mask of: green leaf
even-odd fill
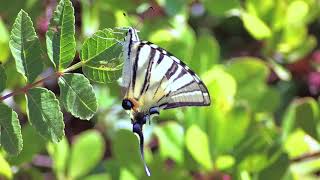
[[[10,36],[9,38],[9,33],[7,28],[3,20],[2,19],[1,17],[0,20],[0,38],[1,36],[0,43],[0,50],[1,48],[0,55],[0,63],[3,63],[7,61],[9,56],[9,49],[8,44],[9,40]]]
[[[261,60],[256,58],[250,57],[242,57],[240,58],[236,58],[232,59],[231,63],[226,66],[226,70],[232,75],[240,86],[244,86],[245,85],[255,83],[265,83],[266,80],[269,73],[269,71],[267,65]]]
[[[237,9],[241,8],[239,0],[230,0],[226,1],[222,0],[213,0],[215,1],[209,0],[205,0],[204,2],[205,6],[208,10],[211,13],[216,16],[223,16],[225,15],[232,10]]]
[[[95,33],[92,37],[87,39],[84,44],[81,50],[81,60],[83,64],[82,69],[85,75],[91,80],[100,83],[104,83],[111,82],[115,80],[120,77],[122,68],[122,59],[120,56],[122,52],[122,46],[115,40],[120,38],[110,29],[104,29]]]
[[[207,86],[212,99],[214,99],[215,107],[221,111],[227,111],[231,109],[234,103],[234,98],[236,94],[237,89],[237,85],[235,79],[228,72],[224,70],[222,66],[218,65],[213,67],[203,75],[203,80],[204,82]]]
[[[241,140],[245,138],[248,129],[251,121],[250,114],[247,108],[240,105],[235,105],[228,113],[222,112],[218,110],[213,111],[214,115],[213,119],[215,120],[209,122],[209,127],[210,131],[210,138],[215,137],[214,143],[213,141],[215,150],[221,152],[225,152],[232,151]],[[214,133],[215,136],[211,134]]]
[[[121,167],[125,168],[132,173],[137,176],[145,173],[143,168],[143,164],[140,157],[139,146],[138,138],[131,132],[127,130],[121,130],[117,131],[114,139],[112,143],[113,144],[112,149],[112,153],[117,160]],[[152,170],[151,168],[151,172],[152,174]]]
[[[104,153],[104,141],[102,136],[96,131],[91,130],[83,133],[79,135],[79,136],[74,143],[71,150],[71,155],[69,163],[68,174],[69,177],[73,179],[80,177],[90,172],[99,162],[102,158]]]
[[[238,58],[232,59],[231,63],[226,66],[226,71],[230,73],[235,79],[237,83],[237,93],[236,97],[237,99],[248,103],[253,110],[258,112],[262,111],[273,110],[279,105],[279,101],[277,99],[279,96],[278,92],[271,89],[267,86],[266,82],[269,72],[268,66],[261,60],[256,58],[248,57],[242,57]],[[268,101],[268,96],[270,96],[269,98],[276,101]],[[252,93],[253,88],[255,91],[255,93]]]
[[[255,38],[258,40],[269,38],[271,35],[271,31],[269,27],[258,17],[254,15],[243,12],[241,16],[243,22],[245,27],[250,34]]]
[[[277,156],[274,162],[270,163],[270,165],[259,173],[259,177],[257,179],[261,180],[278,179],[282,179],[289,167],[290,163],[290,161],[287,154],[283,153],[274,156]]]
[[[320,118],[320,114],[319,107],[316,101],[312,98],[303,98],[305,99],[298,100],[296,103],[296,121],[299,128],[300,126],[303,130],[314,138],[318,140],[319,140],[320,135],[318,131],[317,130],[318,123]]]
[[[194,125],[193,125],[188,128],[188,129],[186,133],[186,146],[189,151],[195,160],[200,164],[207,170],[211,170],[213,166],[212,161],[209,150],[209,140],[207,134],[201,130],[198,126]]]
[[[81,29],[84,37],[86,37],[90,36],[98,30],[99,28],[100,23],[99,14],[104,14],[104,16],[111,16],[100,12],[101,10],[101,5],[102,5],[101,1],[96,1],[94,2],[85,0],[81,0],[81,25],[82,25]],[[102,20],[105,21],[105,19]]]
[[[187,3],[183,0],[166,1],[160,0],[156,0],[158,4],[162,7],[164,7],[164,9],[167,15],[172,16],[176,15],[177,14],[181,13],[181,11],[186,9],[186,7]]]
[[[201,34],[198,38],[193,50],[193,54],[191,60],[192,60],[190,66],[194,71],[198,73],[202,73],[208,71],[212,66],[213,65],[218,63],[219,62],[220,54],[220,48],[218,43],[210,34],[206,33],[207,34]]]
[[[44,137],[54,142],[59,142],[64,135],[64,128],[63,115],[60,109],[59,102],[55,97],[54,93],[44,88],[33,88],[28,91],[26,97],[27,95],[27,106],[28,108],[27,113],[29,121],[36,130]]]
[[[5,70],[1,64],[0,65],[0,92],[2,92],[6,87],[7,77],[5,71]]]
[[[103,180],[101,179],[106,180],[110,180],[112,179],[110,175],[106,173],[99,173],[101,174],[96,174],[84,177],[84,178],[81,179],[84,180]]]
[[[307,18],[309,11],[309,7],[307,3],[307,2],[300,0],[295,0],[288,4],[286,15],[286,18],[287,24],[294,25],[300,25],[306,23]]]
[[[319,108],[317,103],[313,98],[307,97],[308,98],[304,98],[293,101],[289,107],[288,108],[284,116],[282,127],[283,127],[283,140],[285,140],[288,136],[294,129],[298,127],[302,129],[308,134],[317,140],[319,140],[320,136],[320,135],[317,129],[319,117]]]
[[[63,179],[62,177],[66,176],[65,175],[67,164],[70,152],[69,147],[68,141],[65,136],[59,143],[49,143],[48,146],[48,151],[53,161],[53,168],[57,176],[58,176],[57,179]]]
[[[184,144],[184,135],[183,128],[178,124],[174,122],[169,122],[171,123],[167,123],[163,126],[155,128],[155,133],[157,136],[159,140],[160,153],[163,159],[170,158],[174,160],[178,163],[182,164],[184,159],[184,154],[183,150]]]
[[[12,174],[13,174],[9,164],[4,158],[0,152],[0,178],[3,177],[5,177],[7,179],[12,179]]]
[[[240,170],[245,170],[252,173],[256,173],[260,171],[265,168],[268,164],[268,155],[267,157],[266,153],[263,153],[259,152],[261,153],[250,153],[249,155],[245,156],[243,156],[244,159],[242,160],[238,166]]]
[[[314,151],[313,143],[309,143],[313,141],[309,141],[311,140],[306,141],[306,137],[307,135],[303,130],[299,129],[290,134],[284,143],[283,143],[285,151],[287,152],[290,158],[299,158],[297,157],[302,156],[305,154],[312,153],[310,152]],[[296,145],[299,144],[299,146]]]
[[[0,102],[0,111],[1,115],[0,119],[1,135],[1,142],[0,140],[1,145],[4,149],[4,150],[13,155],[17,155],[21,152],[23,145],[23,141],[21,133],[21,129],[17,113],[15,112],[10,108],[4,104]]]
[[[22,136],[24,144],[24,147],[18,156],[13,156],[8,158],[8,162],[9,161],[11,165],[21,165],[21,164],[30,162],[36,154],[44,150],[46,142],[43,138],[40,137],[40,136],[33,127],[29,125],[25,125],[22,129]]]
[[[29,83],[32,83],[41,72],[43,68],[43,64],[41,60],[41,49],[40,44],[31,20],[27,13],[25,11],[21,10],[18,15],[14,23],[10,38],[9,45],[13,56],[15,60],[17,71],[23,75]]]
[[[64,74],[63,76],[59,77],[58,83],[60,88],[60,95],[61,101],[66,110],[72,114],[72,115],[81,119],[85,119],[87,120],[91,119],[97,110],[97,100],[92,86],[89,81],[85,76],[81,74],[74,73],[72,74]]]
[[[48,30],[46,34],[46,40],[48,56],[54,65],[56,69],[60,71],[68,67],[72,61],[75,55],[76,50],[75,31],[75,23],[74,10],[72,4],[69,0],[61,0],[57,6],[50,23]]]
[[[222,155],[218,157],[217,158],[215,163],[218,169],[221,170],[225,170],[230,168],[235,164],[235,160],[233,156],[227,155]]]

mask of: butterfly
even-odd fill
[[[138,32],[135,28],[130,27],[126,29],[126,35],[122,44],[123,48],[124,63],[121,86],[123,86],[125,90],[125,94],[122,103],[122,107],[129,112],[131,120],[133,132],[139,136],[140,142],[140,149],[141,157],[144,163],[145,170],[148,176],[150,176],[150,172],[146,165],[144,158],[143,146],[144,140],[142,129],[144,124],[155,116],[159,115],[161,110],[169,109],[186,106],[209,106],[211,102],[209,93],[207,88],[197,75],[184,63],[167,51],[152,43],[147,41],[139,41]]]

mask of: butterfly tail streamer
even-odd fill
[[[141,158],[144,164],[144,168],[147,175],[147,176],[151,176],[151,174],[149,168],[148,168],[144,158],[144,137],[142,131],[142,127],[136,128],[135,129],[135,125],[133,127],[133,131],[139,136],[139,140],[140,152]],[[140,126],[140,124],[136,124],[136,125]]]

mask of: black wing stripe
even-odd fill
[[[204,102],[177,102],[173,103],[166,103],[166,107],[165,105],[164,109],[169,109],[178,107],[189,106],[204,106]]]
[[[141,89],[140,96],[146,91],[149,86],[150,79],[151,75],[151,72],[152,66],[154,62],[153,58],[155,57],[156,51],[154,48],[151,48],[151,51],[149,57],[148,56],[149,61],[147,69],[147,71],[144,81],[143,85]]]
[[[174,82],[178,79],[180,78],[187,73],[185,69],[182,69],[179,74],[173,81]]]
[[[160,63],[163,59],[164,58],[164,54],[160,52],[160,55],[158,61],[157,59],[157,64],[161,64]]]
[[[165,74],[166,78],[169,80],[176,72],[178,68],[178,65],[176,63],[172,63],[172,65],[171,66]]]
[[[144,44],[140,44],[137,49],[136,55],[133,68],[133,72],[132,83],[132,89],[134,93],[135,84],[136,82],[136,77],[137,73],[138,63],[140,51]]]

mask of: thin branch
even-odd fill
[[[291,159],[291,161],[297,163],[295,162],[300,162],[300,161],[312,159],[316,158],[320,158],[320,151],[317,152],[306,154],[303,155],[293,159]]]
[[[0,102],[3,101],[8,98],[16,95],[22,93],[26,94],[28,90],[32,88],[45,81],[54,77],[59,77],[63,75],[64,73],[72,71],[77,69],[81,67],[84,63],[80,61],[80,62],[77,63],[64,70],[61,72],[56,72],[46,77],[35,82],[31,84],[27,84],[27,85],[21,88],[10,93],[0,97]]]
[[[30,89],[47,80],[52,78],[61,76],[63,74],[59,72],[57,72],[55,73],[50,75],[31,84],[27,84],[27,85],[19,89],[12,92],[1,97],[0,96],[0,101],[3,101],[8,98],[16,95],[21,93],[25,93]]]

